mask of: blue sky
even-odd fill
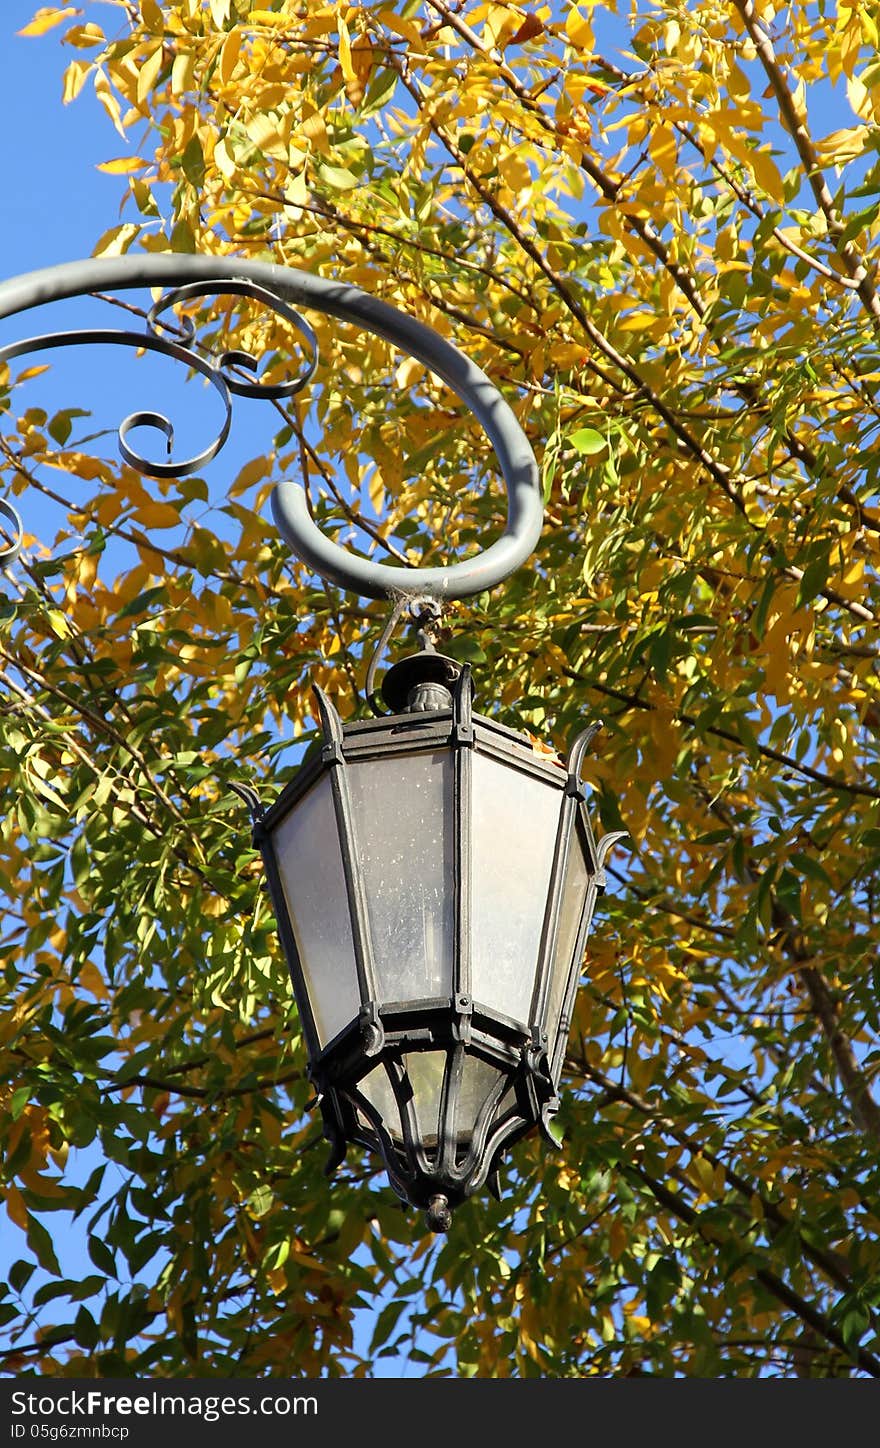
[[[89,255],[98,236],[115,221],[120,191],[118,181],[95,170],[98,163],[122,152],[124,147],[95,98],[85,90],[73,105],[62,105],[62,72],[76,53],[58,43],[63,27],[37,39],[19,39],[15,33],[28,23],[39,6],[39,0],[2,0],[0,19],[0,114],[6,139],[6,181],[0,230],[0,275],[4,278],[39,267]],[[89,11],[95,14],[111,7],[89,5]]]

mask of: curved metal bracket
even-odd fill
[[[30,273],[0,284],[0,319],[55,301],[93,293],[151,287],[177,288],[179,299],[225,293],[260,296],[297,328],[312,353],[305,373],[280,387],[239,381],[232,368],[256,369],[248,354],[226,353],[210,365],[211,381],[221,391],[265,396],[291,395],[305,384],[315,368],[316,343],[312,329],[289,307],[300,305],[356,325],[391,343],[421,363],[445,383],[471,411],[492,444],[507,491],[508,511],[504,534],[477,556],[445,567],[423,569],[381,564],[353,555],[324,536],[311,517],[302,484],[281,480],[271,498],[274,520],[293,553],[325,579],[350,592],[369,598],[419,596],[447,599],[469,597],[495,586],[522,564],[537,544],[543,522],[543,506],[537,466],[532,450],[511,408],[481,369],[432,329],[355,287],[261,261],[247,259],[169,254],[86,259]],[[137,344],[180,355],[195,366],[185,326],[182,345],[161,337],[161,316],[173,299],[164,299],[151,311],[148,330]],[[0,359],[71,343],[78,334],[59,334],[58,339],[38,338],[0,350]],[[125,423],[123,441],[135,423],[159,428],[171,442],[170,424],[157,414],[139,413]],[[145,471],[168,477],[172,463],[146,464],[129,450],[126,459]],[[120,341],[124,334],[92,334],[91,340]],[[201,466],[201,457],[189,465]]]
[[[566,792],[585,803],[586,796],[581,776],[581,769],[593,739],[603,726],[602,720],[594,720],[579,733],[571,747],[566,762],[568,777]]]
[[[0,499],[0,515],[13,525],[14,533],[12,542],[0,547],[0,568],[7,568],[15,561],[22,549],[24,538],[24,531],[22,521],[16,509],[5,500]]]
[[[611,848],[619,841],[630,838],[628,831],[614,831],[606,834],[596,843],[586,813],[587,795],[581,775],[584,760],[595,736],[603,727],[602,720],[594,720],[576,737],[570,749],[566,763],[568,774],[566,793],[577,798],[582,808],[591,849],[594,853],[596,882],[601,890],[605,887],[604,862]]]
[[[629,831],[612,831],[602,837],[597,843],[597,857],[600,870],[604,869],[604,865],[607,855],[614,846],[621,841],[630,839]]]

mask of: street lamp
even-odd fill
[[[566,760],[474,709],[470,669],[437,652],[426,619],[438,617],[446,600],[483,592],[510,574],[533,550],[542,526],[541,494],[535,459],[512,411],[482,372],[438,334],[356,289],[263,263],[208,257],[153,256],[74,263],[0,286],[0,317],[61,297],[160,284],[177,289],[151,309],[148,334],[98,332],[50,334],[0,349],[0,361],[81,341],[147,346],[195,366],[223,397],[227,414],[217,444],[189,462],[150,464],[133,451],[132,429],[156,427],[170,440],[171,425],[156,413],[138,412],[119,429],[125,461],[165,477],[193,471],[222,446],[229,429],[231,394],[277,397],[298,391],[315,372],[317,339],[291,304],[311,306],[383,336],[428,366],[464,400],[491,440],[507,487],[508,521],[503,535],[482,554],[446,568],[400,569],[351,556],[319,532],[298,483],[282,482],[273,496],[274,517],[289,546],[321,576],[360,596],[399,599],[393,619],[407,609],[422,620],[422,649],[390,668],[380,691],[388,713],[343,724],[328,697],[316,689],[322,741],[268,809],[246,788],[290,973],[334,1168],[353,1142],[379,1153],[397,1195],[425,1211],[431,1230],[447,1230],[454,1208],[486,1184],[495,1194],[502,1152],[536,1125],[550,1133],[585,943],[608,851],[619,833],[594,841],[580,770],[595,724],[580,733]],[[176,300],[202,299],[213,292],[251,296],[274,309],[308,345],[308,367],[288,384],[261,385],[255,361],[238,352],[207,360],[197,352],[194,328],[186,322],[182,340],[169,340],[161,317]]]
[[[329,700],[318,690],[323,744],[255,824],[305,1035],[309,1064],[336,1166],[352,1141],[379,1153],[398,1196],[425,1210],[432,1230],[448,1229],[452,1209],[487,1182],[496,1195],[500,1152],[537,1124],[549,1133],[586,937],[597,893],[606,883],[601,862],[613,836],[595,844],[578,770],[593,728],[578,738],[564,766],[525,737],[472,710],[471,670],[429,649],[395,664],[382,684],[390,715],[343,725]]]

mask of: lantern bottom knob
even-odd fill
[[[434,1232],[446,1232],[451,1228],[452,1216],[447,1197],[442,1194],[435,1194],[429,1201],[426,1213],[426,1223],[429,1229]]]

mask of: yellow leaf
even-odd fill
[[[49,370],[49,364],[37,364],[27,368],[18,375],[16,381],[20,383],[40,375]]]
[[[338,45],[339,59],[344,78],[348,82],[353,82],[356,78],[352,64],[350,36],[346,20],[340,15],[338,19]]]
[[[371,504],[376,514],[381,516],[384,510],[385,502],[385,489],[383,477],[380,471],[376,468],[368,486],[368,493]]]
[[[424,373],[424,367],[417,359],[408,357],[401,362],[395,372],[395,381],[398,387],[404,390],[410,389]]]
[[[172,504],[151,500],[137,508],[135,516],[138,522],[146,528],[166,528],[176,526],[180,521],[180,516],[176,508]]]
[[[74,100],[80,94],[86,79],[92,68],[89,62],[75,59],[65,70],[63,80],[62,100],[63,104],[67,104]]]
[[[71,637],[71,630],[67,619],[59,610],[53,609],[48,609],[46,613],[46,617],[52,632],[59,639],[65,640]]]
[[[248,490],[256,483],[267,475],[269,468],[269,461],[264,455],[252,459],[244,465],[229,489],[228,496],[234,499]]]
[[[649,142],[649,149],[652,160],[667,180],[672,180],[675,175],[677,156],[677,148],[675,136],[670,127],[661,124],[653,130]]]
[[[784,204],[784,191],[782,178],[776,165],[767,151],[763,150],[750,152],[750,164],[757,183],[774,202],[780,205]]]
[[[109,998],[109,992],[101,971],[91,962],[87,962],[77,976],[77,983],[78,989],[89,993],[96,999],[105,1000]]]
[[[62,1179],[42,1175],[30,1166],[23,1169],[21,1175],[22,1182],[32,1191],[42,1197],[51,1198],[59,1198],[65,1195],[62,1184]]]
[[[86,481],[98,479],[109,485],[113,480],[113,473],[107,464],[96,458],[72,450],[47,459],[47,464]],[[108,495],[104,501],[116,508],[118,504],[114,496]],[[115,519],[115,513],[111,513],[110,517]]]
[[[304,169],[290,178],[287,184],[284,195],[285,201],[285,212],[290,214],[296,220],[301,213],[300,209],[309,202],[309,190]]]
[[[489,5],[483,28],[483,40],[490,48],[496,48],[502,46],[508,36],[522,25],[522,17],[518,11],[505,5]]]
[[[592,24],[583,16],[577,8],[573,7],[569,12],[565,24],[565,30],[569,40],[573,47],[579,50],[592,51],[594,43]]]
[[[125,140],[127,139],[121,116],[121,111],[119,103],[112,91],[109,79],[105,71],[99,69],[95,79],[95,94],[107,112],[119,135]]]
[[[333,1269],[329,1266],[302,1249],[294,1245],[291,1255],[294,1261],[300,1266],[321,1274],[329,1274]]]
[[[149,56],[141,64],[138,69],[137,92],[137,99],[140,104],[144,104],[156,81],[164,63],[164,51],[160,42]]]
[[[843,165],[855,159],[865,151],[870,133],[866,126],[844,128],[831,133],[816,143],[816,149],[824,162],[835,165]]]
[[[240,29],[236,27],[228,33],[221,49],[218,67],[220,78],[224,85],[229,84],[232,78],[240,53],[242,41],[242,34]]]
[[[43,35],[70,16],[80,13],[74,6],[62,7],[64,8],[43,7],[38,10],[32,20],[24,28],[17,32],[19,36],[34,37]]]
[[[11,1184],[6,1188],[6,1209],[11,1220],[25,1232],[28,1227],[28,1220],[26,1208],[20,1191],[15,1185]]]
[[[235,163],[230,153],[225,139],[221,139],[214,147],[213,158],[216,167],[226,179],[230,180],[235,174],[236,168]]]
[[[689,1170],[689,1174],[702,1191],[708,1196],[714,1195],[716,1186],[715,1173],[713,1167],[701,1154],[697,1154],[692,1159]]]
[[[613,1261],[618,1261],[626,1249],[630,1239],[630,1232],[628,1226],[619,1217],[615,1217],[612,1222],[609,1234],[609,1252]]]
[[[317,111],[302,122],[298,132],[298,137],[307,141],[325,156],[329,156],[330,152],[329,140],[324,119]]]
[[[861,584],[865,571],[865,559],[860,557],[854,560],[845,573],[843,579],[844,586],[848,588],[853,586],[857,586]]]
[[[89,23],[84,25],[72,27],[63,38],[63,44],[76,48],[92,48],[97,45],[106,43],[106,37],[100,27],[93,23]]]
[[[283,1267],[276,1267],[267,1273],[268,1282],[273,1292],[278,1296],[287,1292],[288,1288],[288,1283],[286,1271]]]
[[[110,229],[101,236],[93,252],[94,257],[123,255],[128,249],[140,230],[139,226],[133,223],[126,223]]]
[[[156,0],[140,0],[140,11],[145,26],[151,34],[164,35],[165,25],[165,20],[163,12]]]
[[[512,149],[502,153],[499,157],[497,163],[499,173],[506,184],[515,193],[519,194],[525,191],[531,181],[531,177],[528,166],[522,156]]]
[[[137,157],[120,157],[97,165],[96,169],[104,173],[116,175],[130,174],[139,170],[148,163]]]
[[[855,114],[866,120],[871,120],[872,116],[871,96],[860,77],[854,76],[847,80],[847,97],[850,105]]]
[[[194,75],[194,57],[191,51],[176,54],[172,68],[171,87],[173,96],[179,96],[192,88]]]
[[[407,19],[389,10],[382,10],[377,18],[383,26],[400,35],[411,44],[418,47],[421,39],[417,25],[411,19]]]
[[[286,162],[288,154],[290,115],[280,119],[276,116],[259,114],[253,117],[246,127],[248,136],[263,154]]]

